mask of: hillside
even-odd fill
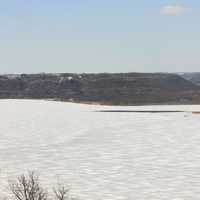
[[[200,86],[200,72],[194,72],[190,73],[184,73],[180,74],[183,78],[190,81],[195,84]]]
[[[32,74],[10,75],[0,75],[0,98],[16,98],[51,99],[80,102],[94,102],[104,104],[123,105],[146,104],[185,104],[200,103],[200,92],[199,87],[190,81],[185,79],[178,75],[163,73],[135,73],[113,74],[76,74],[65,73],[61,74]]]

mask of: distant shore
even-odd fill
[[[55,99],[51,98],[47,99],[25,98],[2,98],[4,99],[0,99],[0,101],[3,100],[19,100],[17,101],[24,100],[43,101],[56,102],[67,103],[78,104],[95,106],[99,106],[97,111],[94,108],[93,112],[102,113],[156,113],[189,113],[198,115],[200,114],[200,110],[188,110],[184,109],[184,108],[179,110],[176,108],[172,108],[168,110],[163,110],[163,108],[157,109],[151,108],[151,106],[195,106],[200,106],[199,104],[177,104],[173,103],[167,104],[132,104],[124,105],[106,104],[94,102],[76,101],[68,100],[70,101],[59,99]],[[134,108],[138,107],[143,107],[144,105],[144,110],[137,109]],[[149,107],[149,109],[145,109],[145,107]],[[131,109],[132,106],[134,109]],[[126,108],[128,109],[123,109]],[[129,108],[130,106],[130,110]]]

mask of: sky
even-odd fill
[[[200,28],[199,24],[200,20],[200,0],[150,0],[81,0],[0,0],[0,73],[35,73],[72,72],[76,73],[99,72],[187,72],[200,71]]]

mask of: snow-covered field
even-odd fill
[[[27,170],[36,170],[40,175],[44,184],[51,186],[58,182],[68,184],[72,189],[72,193],[77,195],[82,200],[176,200],[200,200],[200,115],[195,115],[189,112],[181,113],[100,113],[92,111],[105,109],[154,110],[169,110],[200,111],[200,106],[156,106],[134,107],[116,107],[76,104],[46,101],[22,100],[0,100],[0,194],[6,194],[7,190],[7,178],[23,173]]]

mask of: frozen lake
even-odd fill
[[[20,174],[28,170],[34,170],[39,173],[43,182],[49,186],[53,185],[58,182],[68,184],[72,189],[72,193],[77,195],[82,200],[199,200],[200,196],[200,115],[196,115],[189,112],[179,113],[137,113],[93,112],[99,110],[169,110],[200,111],[200,106],[154,106],[132,107],[116,107],[88,105],[45,101],[23,100],[0,100],[0,186],[0,193],[6,194],[7,190],[7,179]]]

